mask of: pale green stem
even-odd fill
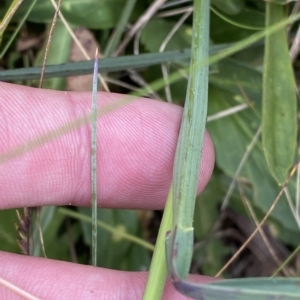
[[[97,156],[97,144],[96,146],[97,138],[97,95],[98,75],[97,77],[98,71],[98,50],[96,50],[95,59],[93,81],[93,90],[92,109],[91,144],[91,173],[92,195],[92,265],[95,266],[97,265]]]
[[[160,227],[156,243],[155,248],[151,262],[149,273],[146,286],[143,297],[143,300],[161,299],[167,275],[167,269],[165,257],[165,239],[167,231],[172,229],[172,210],[173,194],[173,190],[171,186],[169,193],[166,205]]]

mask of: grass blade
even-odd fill
[[[119,42],[121,38],[121,36],[124,31],[126,25],[131,15],[136,3],[136,0],[127,0],[127,1],[124,5],[123,11],[120,19],[113,34],[113,35],[109,41],[105,49],[104,54],[105,57],[109,56],[115,51],[116,47]]]
[[[137,55],[133,55],[105,58],[101,59],[98,68],[98,72],[113,72],[144,67],[162,63],[184,60],[190,58],[190,50],[188,49],[181,50],[169,51],[157,53],[152,53]],[[65,77],[91,74],[93,69],[93,61],[82,61],[78,62],[53,65],[47,65],[43,78]],[[40,79],[41,67],[34,67],[32,68],[23,68],[10,70],[0,71],[0,81],[28,80],[31,79]],[[210,52],[212,54],[218,53],[224,49],[228,48],[231,44],[221,45],[212,46]]]
[[[167,276],[167,267],[165,257],[165,238],[166,234],[172,227],[172,213],[173,193],[173,189],[171,186],[169,193],[166,205],[160,227],[155,247],[153,256],[151,262],[149,273],[146,286],[143,297],[143,300],[161,299],[163,294],[164,286],[165,281]]]
[[[190,267],[193,249],[193,219],[197,185],[201,159],[207,112],[208,86],[208,76],[209,72],[207,63],[209,56],[209,1],[205,0],[196,0],[194,3],[194,12],[192,44],[192,53],[188,86],[179,138],[176,151],[173,180],[174,184],[174,201],[173,205],[174,229],[172,232],[172,250],[169,256],[175,269],[170,271],[177,273],[179,277],[186,278]]]
[[[96,158],[97,152],[97,148],[96,144],[97,140],[97,102],[98,68],[98,50],[97,48],[95,56],[94,68],[93,83],[93,90],[92,109],[91,144],[91,171],[92,193],[92,265],[95,266],[97,265],[97,156]]]

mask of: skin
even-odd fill
[[[32,149],[29,142],[89,113],[91,104],[91,93],[78,93],[41,90],[4,83],[0,83],[0,130],[1,134],[0,145],[0,209],[16,208],[26,206],[65,205],[86,206],[90,204],[90,133],[88,123]],[[163,209],[171,180],[174,156],[181,120],[182,108],[175,105],[148,99],[138,99],[107,113],[99,118],[97,123],[98,137],[98,181],[98,203],[100,207],[139,209]],[[0,277],[14,284],[37,297],[44,299],[141,299],[147,277],[147,272],[124,272],[8,253],[0,252]],[[205,137],[198,193],[202,191],[210,178],[214,163],[214,152],[211,139],[207,133]],[[98,93],[99,108],[118,103],[123,95],[107,93]],[[172,284],[168,282],[162,299],[187,299],[174,290]],[[21,299],[20,297],[0,284],[0,299]],[[199,282],[211,281],[211,278],[193,275],[190,279]],[[13,155],[12,149],[21,149],[23,152]],[[29,150],[24,152],[24,143]]]

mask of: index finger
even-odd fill
[[[175,105],[148,99],[139,99],[124,106],[119,107],[99,118],[97,122],[98,132],[98,203],[101,207],[147,209],[163,209],[171,179],[174,156],[181,119],[182,108]],[[91,197],[90,162],[90,124],[85,124],[24,154],[10,160],[0,166],[0,209],[24,206],[63,205],[68,204],[80,206],[89,205]],[[0,143],[0,156],[20,145],[29,145],[31,141],[89,113],[91,105],[91,93],[81,93],[61,92],[29,88],[0,82],[0,128],[2,137]],[[214,161],[213,146],[208,134],[205,135],[198,193],[204,188],[211,174]],[[122,95],[109,93],[99,93],[99,107],[121,100]]]

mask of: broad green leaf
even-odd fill
[[[234,115],[208,123],[208,129],[214,141],[216,152],[216,160],[218,167],[222,169],[227,175],[234,176],[237,168],[260,123],[260,119],[258,115],[249,109]],[[270,174],[262,151],[262,147],[259,141],[249,157],[240,175],[241,176],[248,179],[253,185],[254,193],[253,203],[260,208],[263,212],[267,212],[279,192],[279,188],[275,181]],[[219,88],[215,88],[211,86],[210,89],[209,108],[208,106],[209,115],[229,108],[234,105],[236,95]],[[298,228],[287,203],[283,196],[271,215],[287,229],[297,231]]]
[[[254,109],[260,116],[261,112],[262,81],[262,73],[244,64],[232,59],[224,59],[218,63],[218,72],[210,74],[210,83],[216,86],[229,91],[233,93],[236,105],[246,103],[246,101],[250,101]]]
[[[222,43],[235,42],[247,37],[254,32],[253,31],[236,26],[224,20],[212,12],[211,15],[211,38],[214,43]],[[233,21],[246,25],[250,27],[264,27],[264,14],[259,11],[253,9],[245,8],[239,13],[235,15],[225,15]]]
[[[218,210],[218,206],[223,195],[222,192],[222,188],[220,185],[220,181],[217,175],[213,175],[205,189],[197,199],[195,206],[194,221],[194,227],[195,243],[202,241],[206,241],[205,248],[201,247],[198,251],[194,251],[193,259],[197,261],[200,255],[202,262],[201,269],[204,275],[213,276],[222,268],[224,261],[224,257],[228,251],[226,246],[219,240],[213,239],[209,236],[213,227],[216,223],[220,215]]]
[[[67,20],[70,23],[91,28],[98,29],[112,28],[117,22],[122,12],[124,0],[100,0],[102,1],[94,0],[79,1],[69,0],[63,0],[61,7],[61,11]],[[39,23],[51,23],[55,10],[50,1],[46,0],[39,0],[30,14],[28,18],[28,21]],[[24,0],[24,1],[17,12],[14,19],[17,20],[23,16],[27,10],[32,0]],[[0,9],[0,17],[4,14],[6,8]]]
[[[148,251],[140,246],[141,245],[131,244],[128,251],[126,255],[121,263],[121,269],[123,270],[142,271],[147,270],[149,269],[150,261],[150,256]],[[141,226],[140,225],[137,229],[136,235],[140,237],[144,236],[143,235]]]
[[[171,94],[172,102],[183,106],[186,91],[187,83],[187,82],[186,78],[182,77],[182,79],[178,80],[176,83],[170,84],[170,90]],[[141,74],[146,81],[147,82],[152,82],[157,78],[163,77],[162,76],[162,70],[161,66],[157,65],[153,65],[155,66],[150,66],[144,70]],[[171,63],[169,67],[169,69],[170,73],[178,71],[178,66],[177,69],[175,64],[175,66]],[[165,93],[165,89],[162,89],[158,91],[157,92],[163,100],[164,99],[166,95]]]
[[[106,230],[98,227],[98,254],[97,256],[98,266],[115,269],[122,269],[126,270],[126,266],[137,266],[136,260],[134,261],[129,260],[135,258],[130,254],[132,250],[140,252],[141,258],[145,258],[145,254],[148,250],[138,246],[138,250],[133,248],[133,244],[130,242],[122,238],[116,234],[112,234]],[[128,210],[98,209],[97,215],[99,220],[115,227],[116,231],[125,232],[134,235],[138,234],[139,222],[136,212]],[[87,245],[91,246],[91,224],[83,221],[81,221],[84,236],[84,240]],[[80,212],[90,217],[90,208],[79,208]],[[140,266],[139,270],[147,261],[143,259],[139,260]],[[127,263],[123,265],[124,259]]]
[[[17,242],[17,240],[21,239],[19,235],[15,226],[15,224],[18,224],[18,220],[17,216],[16,211],[15,209],[12,209],[8,210],[0,210],[0,251],[16,252],[20,254],[21,250]]]
[[[297,107],[296,88],[293,70],[289,54],[287,37],[285,27],[275,33],[265,37],[265,50],[263,80],[263,100],[262,123],[262,137],[264,153],[270,170],[272,174],[279,184],[283,184],[286,180],[290,169],[294,163],[297,138]],[[285,7],[271,3],[266,3],[266,26],[270,26],[279,22],[285,18]]]
[[[33,225],[33,251],[32,255],[35,256],[43,255],[44,254],[42,250],[43,249],[44,237],[44,232],[47,230],[53,219],[56,211],[56,207],[54,206],[47,206],[45,207],[41,207],[39,212],[37,212],[38,216],[36,216],[33,220],[32,227]],[[40,230],[41,232],[42,230],[43,236],[41,239],[40,232],[41,234]]]
[[[270,222],[271,229],[272,233],[273,236],[279,240],[281,240],[284,244],[289,245],[294,247],[298,247],[300,245],[299,226],[298,228],[294,228],[294,230],[290,229],[287,229],[284,225],[273,218]]]
[[[211,3],[214,5],[223,12],[229,14],[237,14],[242,11],[242,10],[244,6],[244,0],[211,0]]]
[[[219,239],[212,239],[205,250],[206,254],[205,259],[201,267],[202,272],[207,276],[215,276],[220,269],[224,266],[225,257],[230,253],[229,247],[225,246],[223,242]]]
[[[141,36],[141,41],[147,50],[151,52],[158,52],[161,45],[175,25],[176,23],[171,21],[167,21],[162,19],[154,19],[149,21],[143,30]],[[175,33],[167,44],[165,50],[174,50],[181,49],[190,48],[191,44],[191,40],[192,28],[186,25],[181,25],[179,29]]]
[[[202,193],[198,196],[195,204],[194,223],[195,239],[200,240],[206,238],[215,224],[219,217],[218,205],[222,196],[222,190],[220,186],[219,180],[217,175],[213,174],[213,175],[208,184]]]
[[[284,5],[290,2],[295,2],[298,0],[271,0],[268,2],[276,3],[282,5]]]
[[[264,48],[264,44],[262,42],[255,45],[253,45],[250,49],[250,47],[243,50],[233,56],[234,59],[239,62],[256,69],[258,71],[262,69],[263,59]]]
[[[72,242],[74,247],[80,235],[80,231],[77,224],[71,224],[67,230],[65,215],[59,214],[56,207],[42,207],[41,223],[43,231],[43,238],[45,247],[45,251],[48,258],[61,260],[68,261],[72,261],[72,258],[70,256],[70,246]],[[47,213],[53,214],[50,220],[48,219]],[[43,256],[42,250],[38,255]]]
[[[52,37],[51,38],[51,42],[47,58],[46,69],[48,65],[53,65],[58,64],[65,63],[69,61],[72,39],[69,33],[66,28],[62,23],[58,21],[55,26]],[[66,83],[65,78],[53,78],[44,80],[43,84],[43,88],[58,90],[64,90]],[[34,66],[42,66],[44,58],[45,52],[45,45],[38,55]],[[64,47],[61,47],[62,39],[64,42]]]

